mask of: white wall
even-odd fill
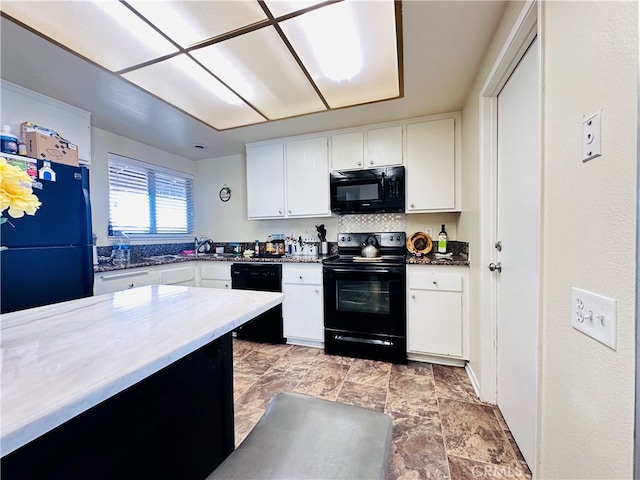
[[[107,157],[108,153],[112,153],[195,175],[195,163],[191,160],[158,149],[100,129],[92,127],[91,132],[92,154],[92,164],[90,168],[90,194],[92,205],[92,221],[93,231],[98,237],[98,246],[105,246],[110,244],[107,235],[109,213],[108,196],[108,164]],[[133,243],[170,243],[172,240],[145,241]]]
[[[638,2],[567,2],[553,1],[542,3],[542,26],[544,87],[543,101],[544,145],[543,173],[542,304],[539,469],[539,478],[632,478],[632,465],[634,412],[635,274],[638,262],[635,257],[638,63]],[[572,328],[570,299],[572,285],[617,299],[617,350],[613,351]],[[581,160],[582,119],[602,109],[602,136],[603,156],[583,164]]]
[[[3,80],[0,83],[0,124],[10,126],[13,134],[20,137],[20,123],[27,121],[43,127],[57,131],[60,136],[77,145],[79,158],[83,163],[91,164],[90,113],[86,111],[51,98]]]
[[[539,418],[537,477],[545,479],[613,479],[632,478],[633,457],[635,330],[635,257],[638,67],[638,2],[591,2],[543,1],[538,21],[542,44],[543,98],[543,132],[542,237]],[[479,90],[522,4],[518,2],[509,5],[463,111],[463,184],[465,195],[464,210],[460,218],[458,235],[470,240],[472,252],[479,243],[480,220],[478,106]],[[582,288],[617,299],[618,327],[616,352],[571,328],[571,286]],[[580,161],[582,119],[603,109],[602,132],[603,156],[584,164]],[[482,352],[493,346],[480,343],[487,327],[473,323],[471,368],[481,383],[491,380],[482,374],[488,369]],[[471,262],[471,312],[481,309],[478,293],[479,271],[485,267]]]
[[[247,215],[246,188],[246,165],[244,155],[229,156],[199,161],[196,164],[195,192],[196,216],[195,222],[198,229],[198,234],[207,235],[216,241],[227,242],[250,242],[256,240],[265,241],[270,233],[287,233],[292,231],[300,236],[316,236],[316,225],[324,224],[327,231],[327,239],[334,242],[338,232],[336,216],[300,219],[274,220],[248,220]],[[227,202],[219,201],[219,191],[225,184],[232,189],[231,199]]]

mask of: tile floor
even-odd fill
[[[416,362],[404,366],[375,361],[325,355],[321,349],[287,345],[260,344],[234,339],[234,387],[236,444],[240,443],[259,419],[271,398],[278,392],[297,392],[383,411],[393,418],[394,430],[388,479],[530,479],[531,475],[497,407],[480,402],[475,395],[464,369]]]

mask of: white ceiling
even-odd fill
[[[314,114],[219,132],[198,121],[126,82],[3,18],[0,25],[0,74],[3,79],[91,112],[91,122],[94,126],[193,160],[243,153],[245,143],[274,138],[315,132],[460,110],[475,77],[483,55],[492,37],[506,5],[504,1],[405,1],[403,6],[404,98]],[[206,144],[207,150],[197,150],[190,146],[194,143]]]

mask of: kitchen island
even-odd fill
[[[11,313],[0,316],[2,332],[2,478],[205,478],[233,449],[233,398],[231,336],[232,330],[282,302],[282,293],[210,289],[191,287],[153,285]]]

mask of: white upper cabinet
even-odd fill
[[[248,217],[257,219],[262,218],[276,218],[285,216],[284,178],[284,144],[280,142],[260,145],[247,145],[246,165],[247,169],[247,191]]]
[[[350,170],[363,168],[364,162],[364,131],[355,132],[331,135],[331,170]]]
[[[455,118],[445,118],[417,123],[411,123],[407,125],[406,160],[406,213],[416,213],[436,211],[459,211],[461,207],[459,179],[459,159],[456,155],[456,141]]]
[[[328,152],[328,137],[318,137],[286,142],[286,216],[330,216],[329,193]]]
[[[247,190],[248,218],[253,219],[330,216],[329,187],[328,136],[286,140],[263,144],[247,144]]]
[[[404,165],[406,170],[406,213],[453,212],[461,211],[461,153],[460,112],[454,112],[432,116],[366,126],[246,144],[248,219],[263,219],[330,216],[329,171],[368,169],[400,165]]]
[[[356,131],[344,133],[338,133],[331,135],[331,171],[366,169],[403,164],[403,126],[398,124],[393,126],[372,128],[365,128],[361,131]]]
[[[366,131],[366,153],[365,168],[375,168],[384,166],[403,165],[403,129],[402,125],[397,125],[388,127],[371,129]]]

